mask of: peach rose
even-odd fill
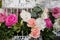
[[[33,18],[32,18],[27,21],[28,25],[27,23],[28,27],[32,27],[36,26],[36,20]]]
[[[36,27],[32,29],[30,35],[28,36],[35,38],[41,37],[40,36],[40,29],[37,27]]]

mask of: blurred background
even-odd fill
[[[2,0],[0,0],[0,9],[2,6]]]

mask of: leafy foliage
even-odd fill
[[[49,16],[53,24],[54,24],[55,20],[55,18],[53,17],[51,12],[49,12]]]
[[[51,29],[45,28],[43,32],[42,30],[42,34],[43,40],[55,40],[53,39],[57,36],[53,33],[53,28]]]
[[[37,7],[34,7],[31,13],[32,17],[36,18],[41,16],[42,12],[43,12],[41,8],[39,6],[35,6]]]
[[[2,25],[0,27],[0,40],[5,40],[3,39],[7,40],[11,37],[13,36],[14,32],[12,28],[10,29],[7,28],[3,22]]]

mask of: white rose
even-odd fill
[[[28,12],[24,10],[23,9],[20,15],[23,20],[23,21],[27,22],[27,19],[28,21],[31,17],[31,14]]]
[[[60,18],[58,18],[54,24],[53,27],[57,30],[55,31],[60,31],[60,25],[59,21],[60,23]]]
[[[45,7],[43,14],[42,13],[41,18],[45,19],[49,17],[48,14],[49,10],[46,8]]]
[[[42,31],[46,26],[45,21],[41,18],[37,18],[36,21],[36,26],[40,28]]]

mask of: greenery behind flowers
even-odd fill
[[[46,28],[45,28],[43,32],[42,30],[42,34],[43,40],[54,40],[56,36],[53,32],[53,28],[50,29]]]

